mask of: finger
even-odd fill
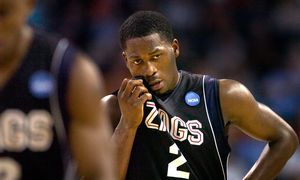
[[[124,95],[129,97],[130,95],[131,97],[132,93],[134,93],[136,86],[143,86],[143,84],[142,80],[131,80],[133,79],[129,80],[128,81],[127,85],[124,91]]]
[[[151,100],[152,99],[152,95],[149,93],[145,93],[143,94],[138,98],[139,102],[139,103],[144,104],[147,100]]]
[[[128,79],[126,78],[124,79],[123,80],[119,89],[118,94],[118,95],[122,93],[122,91],[123,93],[127,85],[128,81]]]
[[[133,93],[131,95],[132,97],[136,97],[137,98],[141,96],[142,94],[147,93],[149,92],[147,88],[146,87],[142,85],[143,86],[135,86],[135,87],[131,93]]]

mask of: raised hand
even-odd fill
[[[144,104],[147,100],[151,100],[152,96],[144,85],[142,80],[140,79],[124,79],[118,92],[118,100],[122,116],[121,120],[120,124],[121,123],[124,128],[137,128],[140,124],[142,120],[144,113]]]

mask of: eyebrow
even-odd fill
[[[137,59],[141,57],[137,55],[131,55],[133,56],[128,56],[129,59]]]
[[[156,53],[162,49],[161,47],[157,47],[151,52],[147,54],[152,55]]]
[[[157,53],[158,52],[163,48],[160,47],[156,47],[152,52],[148,53],[148,55],[152,55]],[[132,55],[127,57],[130,59],[137,59],[141,57],[137,55],[136,55]]]

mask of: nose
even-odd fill
[[[150,62],[147,62],[144,69],[145,75],[149,77],[154,75],[157,71],[157,68],[153,62],[149,61]]]

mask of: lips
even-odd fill
[[[151,88],[152,91],[156,91],[162,88],[162,81],[152,81],[154,82],[150,82],[149,84]]]

